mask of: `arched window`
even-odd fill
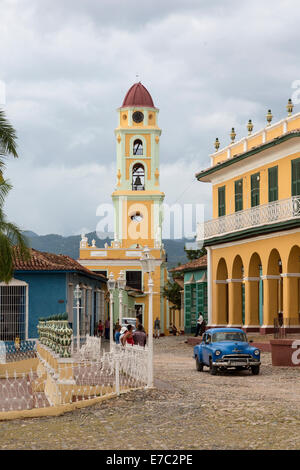
[[[140,139],[136,139],[133,144],[133,155],[143,155],[143,143]]]
[[[142,164],[138,163],[133,166],[132,173],[132,190],[145,190],[145,172],[144,167]]]

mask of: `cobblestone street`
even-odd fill
[[[262,353],[261,375],[255,377],[248,372],[228,372],[212,377],[206,368],[202,374],[196,371],[192,353],[193,348],[185,343],[186,337],[164,337],[155,342],[155,366],[156,388],[152,390],[130,392],[95,406],[75,411],[57,418],[42,418],[5,422],[0,422],[1,435],[0,442],[0,449],[179,449],[300,449],[300,368],[272,368],[271,363],[271,354]]]

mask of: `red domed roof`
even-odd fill
[[[147,89],[140,83],[142,82],[138,82],[133,85],[128,91],[125,97],[123,102],[122,107],[137,106],[151,107],[155,107],[151,96]]]

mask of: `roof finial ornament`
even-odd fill
[[[288,103],[286,107],[288,114],[288,116],[292,116],[291,115],[293,111],[293,108],[294,106],[291,99],[290,100],[289,98]]]
[[[249,119],[247,126],[248,131],[248,135],[251,135],[253,128],[253,124],[251,119]]]
[[[267,114],[266,117],[268,123],[267,126],[270,126],[271,124],[271,120],[272,122],[273,116],[271,110],[272,109],[269,109]]]
[[[236,135],[235,130],[233,127],[230,134],[231,140],[231,144],[233,144],[235,140]]]
[[[220,143],[218,138],[216,138],[214,145],[217,152],[220,146]]]

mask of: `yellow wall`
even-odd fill
[[[259,273],[254,271],[253,256],[257,258],[256,266],[261,263],[263,276],[273,275],[279,275],[279,267],[278,260],[280,257],[282,264],[282,273],[298,273],[300,278],[300,241],[299,232],[295,232],[280,236],[276,235],[263,237],[257,240],[252,240],[242,243],[231,244],[213,249],[211,253],[213,288],[212,302],[213,324],[224,324],[223,307],[226,303],[224,284],[215,283],[215,280],[219,280],[249,278],[257,277]],[[273,309],[272,304],[277,303],[277,279],[267,279],[263,281],[264,283],[264,323],[273,327],[273,320],[277,314],[277,304]],[[290,294],[285,296],[283,303],[285,317],[297,317],[299,295],[297,284],[294,289]],[[229,318],[229,323],[240,323],[240,319],[236,317],[238,310],[237,297],[234,297],[234,290],[239,284],[229,282],[228,285],[229,307],[232,306],[232,318]],[[248,324],[257,324],[257,319],[253,318],[254,311],[252,306],[248,313],[249,317],[245,323]],[[283,277],[282,281],[288,285],[299,281],[297,277]],[[222,259],[225,260],[227,270],[220,269]],[[244,270],[243,275],[237,268],[239,264],[239,258]],[[267,296],[269,286],[274,295]],[[296,246],[296,252],[291,250]],[[255,281],[250,281],[254,286]]]
[[[243,178],[243,210],[247,209],[251,207],[251,175],[260,172],[260,204],[264,204],[268,203],[268,168],[278,166],[278,200],[291,197],[291,161],[300,157],[300,152],[287,156],[278,160],[263,166],[261,166],[252,171],[241,174],[225,182],[213,186],[213,218],[218,217],[218,188],[225,185],[226,215],[231,214],[235,212],[235,181]]]

